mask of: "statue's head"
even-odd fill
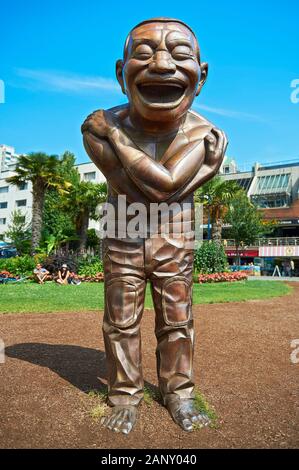
[[[131,30],[125,43],[123,60],[117,61],[116,68],[117,77],[123,92],[127,95],[130,106],[136,115],[151,121],[165,121],[176,120],[186,114],[194,99],[200,92],[207,76],[208,66],[205,62],[201,64],[199,44],[192,30],[185,24],[179,20],[164,18],[155,18],[140,23]]]

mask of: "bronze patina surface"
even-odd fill
[[[165,236],[161,227],[154,234],[147,225],[145,237],[131,238],[128,231],[125,237],[110,236],[104,240],[105,306],[103,328],[108,366],[109,403],[113,407],[111,415],[103,420],[104,425],[117,432],[128,433],[134,426],[137,415],[137,407],[143,395],[140,324],[143,311],[146,283],[150,282],[156,315],[157,367],[160,390],[165,404],[174,420],[186,431],[191,431],[194,423],[206,425],[209,419],[194,408],[192,370],[194,339],[192,312],[192,285],[193,249],[190,243],[194,237],[194,231],[185,228],[193,225],[194,217],[193,194],[196,189],[215,175],[220,167],[227,145],[225,134],[203,117],[190,109],[194,99],[200,92],[207,78],[208,64],[201,62],[199,46],[193,31],[179,19],[155,18],[141,23],[132,29],[126,40],[123,59],[116,63],[117,80],[128,99],[128,104],[107,110],[98,110],[88,117],[82,127],[85,148],[91,159],[106,177],[108,184],[108,201],[117,209],[119,195],[126,196],[127,203],[141,203],[148,209],[152,203],[178,203],[179,209],[172,215],[171,222],[175,227],[183,219],[178,234]]]

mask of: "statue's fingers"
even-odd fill
[[[224,134],[220,129],[214,128],[213,128],[211,132],[216,139],[218,149],[223,147],[224,139]]]
[[[217,151],[221,154],[225,152],[228,142],[227,143],[227,138],[225,134],[222,130],[215,128],[211,131],[216,138],[217,140]]]
[[[82,133],[86,132],[90,130],[90,120],[85,120],[81,127],[81,131]]]
[[[91,118],[100,117],[102,114],[103,116],[104,111],[101,109],[99,109],[92,112],[92,113],[87,116],[87,119]]]
[[[204,140],[205,142],[205,144],[210,152],[214,152],[214,151],[216,147],[216,142],[217,144],[216,137],[211,133],[210,133],[206,135]]]
[[[82,125],[81,128],[82,132],[89,130],[93,128],[95,129],[96,128],[96,124],[97,122],[94,116],[93,115],[89,115],[85,120]]]
[[[87,120],[93,119],[94,117],[94,113],[92,113],[88,115],[86,119]]]
[[[216,144],[216,141],[217,137],[211,132],[210,132],[205,136],[205,140],[209,143],[212,144]]]

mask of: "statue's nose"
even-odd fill
[[[153,60],[149,65],[149,70],[154,73],[174,73],[176,70],[176,65],[173,63],[171,55],[168,52],[164,51],[157,51],[153,58]]]

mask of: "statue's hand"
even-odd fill
[[[100,138],[107,137],[109,133],[112,129],[116,127],[116,125],[114,121],[113,116],[110,112],[102,110],[98,110],[88,116],[81,127],[81,133],[89,132],[95,136]]]
[[[206,150],[205,159],[205,163],[209,166],[213,167],[219,163],[219,161],[223,159],[228,143],[226,136],[224,132],[218,129],[214,128],[207,134],[204,140],[205,144],[205,152]]]

